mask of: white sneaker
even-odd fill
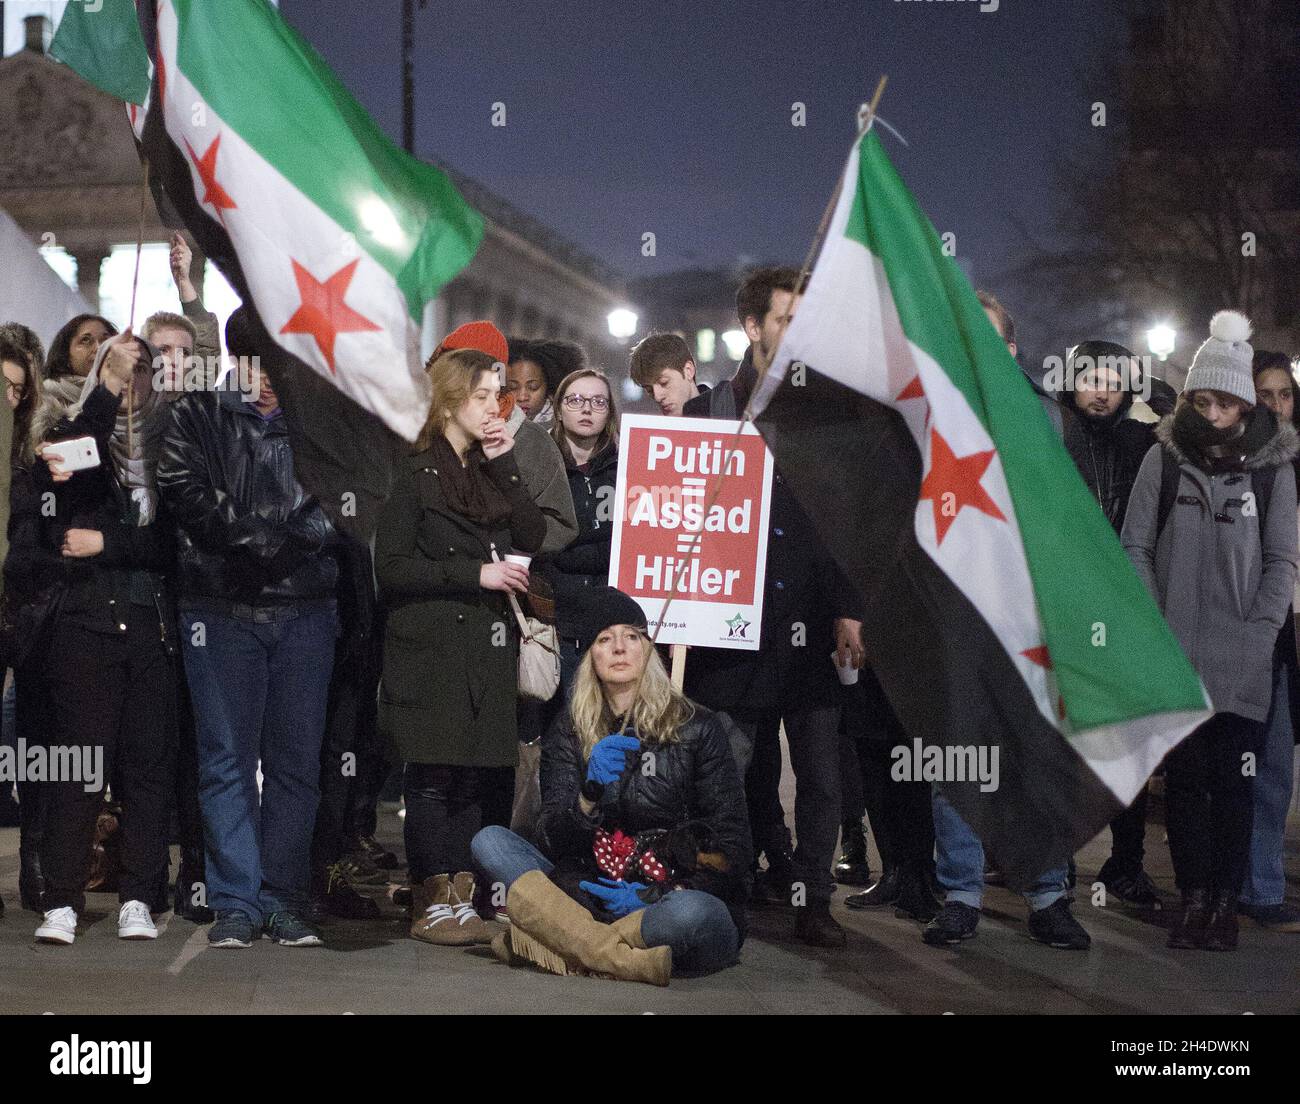
[[[143,901],[131,900],[122,905],[119,912],[118,931],[119,938],[130,940],[150,940],[157,938],[158,932],[152,920],[149,908]]]
[[[70,907],[64,906],[45,912],[42,924],[36,929],[35,938],[38,942],[55,944],[70,945],[74,942],[77,922],[77,913]]]

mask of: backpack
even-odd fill
[[[1157,515],[1157,541],[1163,532],[1171,510],[1178,499],[1177,492],[1181,476],[1180,462],[1165,448],[1161,447],[1161,482]],[[1248,473],[1256,503],[1261,534],[1265,528],[1268,508],[1276,476],[1277,467],[1252,470]],[[1196,498],[1191,502],[1200,502]]]

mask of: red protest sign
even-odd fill
[[[737,434],[738,422],[628,414],[621,419],[619,471],[615,499],[609,583],[638,600],[661,643],[757,650],[759,644],[773,462],[759,433],[750,425]],[[660,627],[659,619],[668,595],[674,596]]]

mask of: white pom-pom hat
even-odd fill
[[[1249,342],[1252,332],[1251,323],[1245,315],[1237,311],[1224,310],[1216,313],[1210,321],[1210,336],[1196,352],[1184,386],[1184,391],[1213,390],[1232,394],[1253,407],[1256,401],[1252,370],[1253,350]]]

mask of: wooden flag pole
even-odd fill
[[[144,231],[145,226],[146,200],[148,189],[148,158],[141,155],[142,173],[139,217],[131,299],[127,332],[133,333]],[[127,423],[127,448],[129,456],[134,454],[134,431],[133,426],[134,388],[135,384],[134,373],[126,391]]]
[[[771,366],[769,362],[760,372],[741,418],[722,461],[722,470],[704,511],[706,517],[716,502],[730,469],[730,464],[746,424],[752,424],[752,406],[761,384]],[[795,286],[797,290],[803,287],[823,242],[843,187],[844,174],[841,173],[825,209]],[[887,75],[881,75],[871,100],[859,118],[857,141],[871,129],[888,80]],[[668,610],[689,566],[689,557],[683,557],[670,591],[661,608],[656,629],[651,638],[651,649],[655,644]],[[672,683],[680,692],[683,685],[687,649],[685,645],[672,645]],[[638,696],[650,654],[650,649],[638,676],[637,690]],[[782,321],[777,337],[778,349],[788,324],[788,316]],[[631,713],[630,709],[623,717],[619,733],[625,732]],[[701,541],[703,534],[701,530],[691,535],[696,543]]]

